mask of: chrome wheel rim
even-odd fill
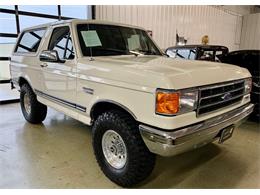
[[[108,163],[113,167],[117,169],[120,169],[124,167],[126,163],[127,157],[127,151],[126,146],[122,138],[118,133],[113,130],[109,130],[105,132],[102,138],[102,147],[103,153]]]
[[[27,114],[30,114],[31,110],[31,105],[29,97],[27,93],[25,93],[24,96],[24,107]]]

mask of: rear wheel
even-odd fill
[[[129,187],[140,182],[149,176],[152,171],[154,167],[155,161],[155,155],[149,151],[143,141],[139,132],[138,126],[135,120],[128,115],[123,112],[114,110],[103,113],[99,116],[95,122],[93,128],[93,146],[96,158],[99,165],[102,170],[107,177],[114,182],[124,187]]]
[[[28,84],[23,84],[21,88],[20,97],[20,104],[23,115],[26,120],[31,123],[35,124],[40,123],[46,118],[47,112],[47,106],[39,102],[38,101],[35,94],[31,88]]]

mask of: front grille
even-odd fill
[[[238,80],[240,81],[227,82],[229,83],[213,85],[205,87],[201,87],[199,90],[199,100],[197,112],[197,115],[199,115],[218,110],[225,107],[241,101],[243,97],[244,93],[244,80]]]

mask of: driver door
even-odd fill
[[[52,33],[48,46],[48,50],[56,50],[58,54],[60,61],[58,62],[42,62],[41,66],[43,70],[43,92],[46,98],[72,109],[75,103],[76,97],[76,65],[74,49],[73,44],[73,40],[71,35],[70,26],[61,26],[59,27],[54,27]]]

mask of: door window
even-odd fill
[[[70,30],[68,26],[63,26],[65,27],[58,27],[54,29],[52,34],[48,49],[49,50],[56,50],[60,59],[74,59],[75,54],[74,52],[73,45],[71,37]]]

